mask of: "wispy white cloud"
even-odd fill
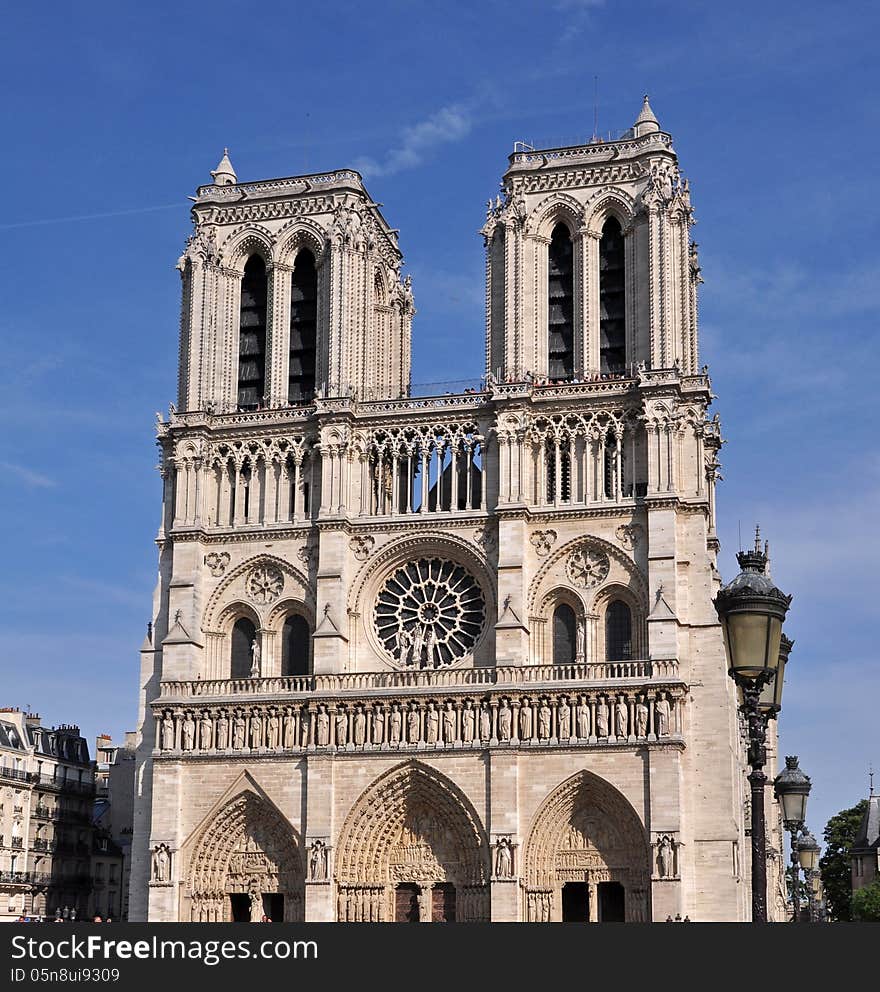
[[[49,477],[18,464],[6,461],[0,461],[0,470],[7,472],[12,474],[25,483],[25,485],[36,488],[53,488],[57,486],[57,482]]]
[[[456,103],[441,108],[419,122],[404,129],[398,144],[380,159],[363,157],[355,161],[355,166],[364,177],[389,176],[421,165],[432,150],[440,146],[461,141],[471,132],[473,125],[473,114],[464,104]]]
[[[555,10],[565,15],[566,19],[561,38],[563,42],[571,41],[580,35],[586,26],[593,11],[605,5],[603,0],[556,0],[553,6]]]

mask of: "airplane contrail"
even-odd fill
[[[5,230],[48,225],[99,219],[111,218],[129,215],[146,213],[172,209],[178,209],[185,204],[179,202],[170,204],[130,209],[53,218],[38,219],[9,223],[0,223],[0,230]]]

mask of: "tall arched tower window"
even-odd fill
[[[571,379],[574,372],[574,291],[573,268],[573,244],[567,227],[560,222],[553,229],[549,248],[548,267],[548,377],[552,379]]]
[[[568,605],[563,603],[556,608],[553,614],[553,661],[554,665],[567,664],[573,664],[575,660],[576,648],[577,624],[574,610]]]
[[[230,676],[234,679],[249,678],[251,673],[253,661],[252,646],[256,638],[256,629],[252,621],[245,617],[241,617],[234,625],[231,638],[231,655]]]
[[[307,675],[309,671],[309,654],[311,634],[307,620],[298,614],[292,614],[286,618],[282,631],[282,675]]]
[[[317,275],[314,257],[310,251],[304,248],[297,254],[291,279],[290,334],[288,392],[288,401],[292,403],[307,402],[313,397],[315,385],[316,329],[317,319]]]
[[[600,331],[600,372],[614,374],[623,372],[626,365],[625,290],[625,255],[623,234],[619,220],[610,216],[603,226],[599,249]]]
[[[267,276],[265,262],[256,254],[250,257],[246,263],[241,285],[238,385],[238,407],[246,409],[256,409],[262,403],[265,391],[265,363],[267,296]]]
[[[632,660],[632,617],[630,607],[621,600],[614,600],[608,606],[605,617],[606,651],[606,661],[621,661]]]
[[[505,275],[505,229],[503,224],[497,224],[491,241],[489,258],[491,287],[490,304],[490,326],[491,348],[489,359],[489,372],[500,378],[504,376],[505,353],[505,314],[506,298]]]

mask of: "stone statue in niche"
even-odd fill
[[[385,713],[383,707],[380,705],[375,707],[372,714],[372,742],[377,745],[384,744],[385,722]]]
[[[539,707],[538,720],[538,735],[540,740],[546,740],[550,738],[551,734],[552,712],[546,701]]]
[[[250,722],[250,745],[252,749],[258,749],[262,747],[263,741],[263,733],[262,720],[259,714],[255,712],[251,715]]]
[[[443,712],[443,738],[446,743],[454,743],[456,739],[456,716],[452,701],[447,701],[446,706]]]
[[[407,721],[408,743],[417,743],[420,738],[420,714],[416,704],[413,703],[408,712]]]
[[[498,733],[499,739],[506,742],[511,739],[512,729],[512,712],[510,707],[506,698],[502,702],[498,712]]]
[[[195,732],[195,722],[192,717],[191,713],[187,712],[183,725],[183,750],[192,750],[194,746]]]
[[[152,860],[153,874],[153,881],[163,883],[170,881],[170,854],[166,845],[160,844],[155,847]]]
[[[213,722],[207,712],[202,714],[199,723],[200,729],[199,733],[200,743],[200,749],[205,750],[210,749],[212,745],[213,729]]]
[[[628,709],[626,700],[624,696],[620,696],[615,706],[616,712],[616,733],[618,737],[622,738],[627,736],[628,728]]]
[[[402,714],[397,703],[393,703],[389,721],[389,743],[396,745],[401,742],[402,728]]]
[[[462,713],[462,739],[464,743],[470,743],[474,740],[475,722],[475,717],[471,702],[468,698],[465,703]]]
[[[600,738],[607,738],[609,735],[609,711],[604,696],[599,698],[596,708],[596,736]]]
[[[245,732],[246,734],[245,719],[239,710],[235,716],[233,723],[233,745],[234,749],[239,750],[243,749],[245,745]]]
[[[520,708],[520,732],[519,734],[520,740],[531,740],[532,736],[532,710],[528,699],[524,699]]]
[[[480,710],[480,740],[487,743],[491,737],[491,716],[487,702],[482,702]]]
[[[364,745],[366,740],[366,716],[363,710],[362,706],[358,705],[354,717],[353,737],[355,745],[360,746]]]
[[[655,703],[655,729],[657,737],[669,735],[670,717],[671,709],[669,701],[665,694],[660,693]]]
[[[174,749],[174,722],[170,713],[167,710],[162,720],[162,726],[161,743],[162,749],[169,750]]]
[[[589,707],[584,697],[580,697],[578,702],[576,718],[577,724],[577,737],[580,739],[587,739],[590,735],[590,714]]]
[[[273,707],[267,720],[267,747],[270,749],[277,749],[279,744],[279,719]]]
[[[348,715],[346,709],[339,709],[336,714],[335,721],[336,747],[345,747],[348,739]]]
[[[295,744],[295,720],[294,715],[290,708],[285,708],[283,719],[283,747],[286,749],[292,749]]]
[[[327,849],[325,843],[319,839],[315,839],[310,847],[309,860],[309,876],[312,881],[323,881],[327,879],[328,875],[328,868]]]
[[[670,837],[665,834],[660,840],[658,844],[658,867],[660,877],[667,878],[673,877],[674,867],[674,847]]]
[[[258,638],[255,637],[251,645],[251,654],[252,660],[250,673],[250,677],[255,678],[260,676],[261,672],[261,648]]]
[[[575,659],[576,663],[583,663],[585,659],[586,631],[586,616],[580,615],[577,620],[576,629],[576,646]]]
[[[512,843],[508,837],[502,837],[498,839],[496,847],[496,854],[495,873],[497,878],[511,878],[513,874]]]
[[[401,624],[398,630],[397,637],[400,663],[404,665],[410,665],[413,661],[413,638],[409,631]]]
[[[217,720],[216,745],[218,750],[225,750],[228,746],[228,742],[229,722],[225,711],[221,711]]]
[[[326,709],[323,705],[319,709],[316,718],[316,744],[323,747],[329,744],[330,717]]]
[[[636,704],[635,713],[635,732],[637,737],[642,738],[646,737],[647,733],[648,718],[649,712],[643,696],[639,696]]]
[[[438,741],[440,716],[434,703],[430,701],[425,719],[426,733],[426,741],[430,744],[436,744]]]
[[[262,897],[259,888],[259,884],[256,879],[252,879],[249,883],[248,892],[250,908],[250,922],[261,922],[263,915]]]
[[[557,715],[558,723],[558,737],[560,741],[569,740],[571,736],[571,709],[567,697],[562,697],[559,703]]]

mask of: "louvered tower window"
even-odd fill
[[[238,679],[250,677],[253,661],[252,646],[256,637],[256,628],[250,619],[243,617],[236,621],[232,631],[231,646],[231,678]]]
[[[600,299],[600,372],[618,374],[624,372],[626,361],[625,293],[625,264],[624,241],[620,223],[613,216],[604,223],[599,249],[600,269],[599,277]]]
[[[574,369],[573,315],[574,309],[573,272],[573,244],[567,228],[561,222],[553,229],[549,251],[548,278],[548,377],[552,380],[572,378]]]
[[[556,608],[553,615],[553,663],[557,665],[564,664],[573,664],[575,660],[576,644],[576,631],[577,625],[574,610],[568,605],[563,603]]]
[[[632,660],[632,620],[630,608],[627,604],[619,600],[614,600],[608,606],[605,617],[606,649],[606,661],[621,661]]]
[[[302,249],[297,255],[291,279],[290,336],[288,394],[288,401],[292,403],[308,402],[314,395],[315,377],[317,298],[317,276],[314,256],[306,249]]]
[[[241,285],[239,359],[238,382],[238,407],[245,409],[256,409],[261,405],[265,391],[265,355],[266,335],[267,279],[265,263],[259,255],[252,255],[246,263]]]

